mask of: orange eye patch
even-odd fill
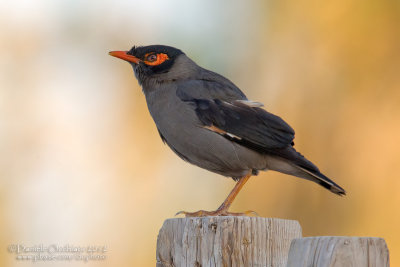
[[[150,53],[149,53],[145,55],[144,60],[143,62],[148,65],[153,66],[159,65],[163,63],[164,62],[169,59],[168,55],[163,53],[156,54]]]

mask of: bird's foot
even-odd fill
[[[179,212],[174,215],[176,216],[182,214],[186,216],[184,217],[197,217],[216,216],[248,216],[253,215],[258,216],[258,214],[254,211],[249,210],[247,211],[237,213],[235,212],[230,212],[226,209],[218,209],[214,211],[209,211],[201,210],[194,212],[179,211]]]

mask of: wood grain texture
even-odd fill
[[[384,239],[373,237],[349,237],[327,236],[321,236],[319,237],[309,237],[296,239],[292,242],[289,254],[288,263],[287,267],[345,267],[349,266],[360,267],[384,267],[389,266],[389,252]]]
[[[183,266],[200,266],[204,267],[213,266],[286,266],[289,248],[292,239],[302,237],[302,232],[301,227],[297,221],[271,218],[226,216],[226,217],[180,218],[166,220],[163,225],[159,233],[157,243],[157,267],[165,266],[169,267],[174,266],[178,267]]]

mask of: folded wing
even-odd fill
[[[279,117],[268,112],[261,108],[248,105],[242,101],[234,101],[230,103],[216,99],[193,99],[187,100],[194,106],[197,116],[204,126],[221,134],[243,145],[260,152],[269,152],[272,150],[286,147],[291,144],[294,138],[294,130],[285,122]]]

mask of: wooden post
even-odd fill
[[[322,236],[318,237],[309,237],[296,239],[292,242],[289,254],[288,263],[287,267],[307,267],[311,266],[326,267],[356,266],[359,267],[384,267],[389,266],[389,252],[384,239],[371,237],[343,237]]]
[[[184,266],[199,266],[203,267],[212,266],[260,266],[277,267],[286,266],[288,253],[291,241],[302,236],[301,227],[297,221],[270,218],[250,217],[243,217],[221,216],[223,217],[181,218],[169,219],[165,221],[159,233],[157,241],[157,267],[163,266],[168,267],[173,266],[177,267]]]

